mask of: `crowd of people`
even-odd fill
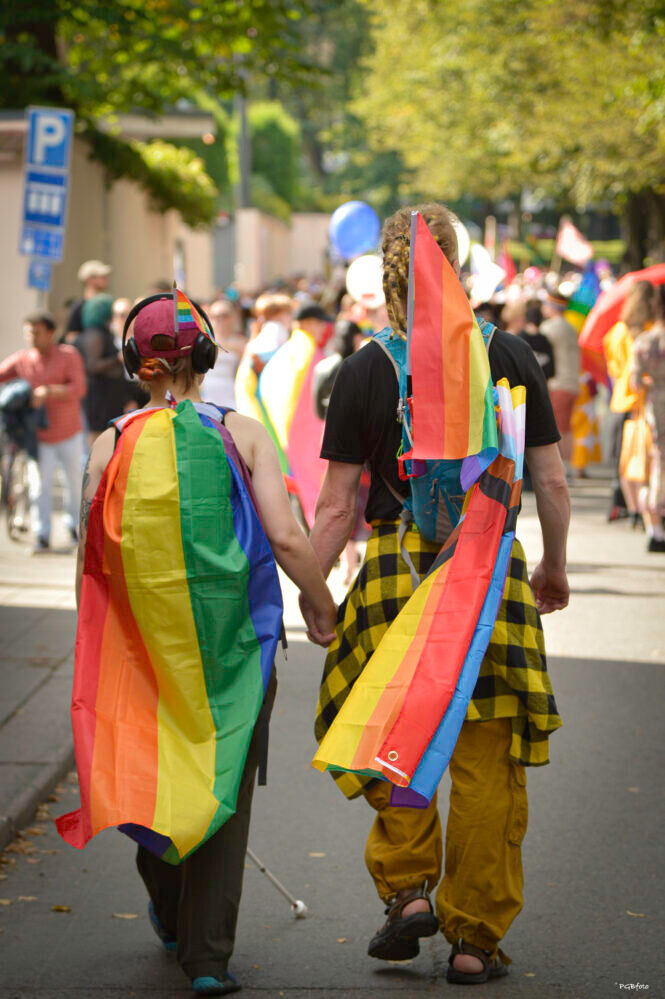
[[[663,347],[665,305],[662,288],[639,280],[625,300],[621,317],[603,339],[605,371],[588,364],[577,340],[590,301],[581,310],[574,302],[582,275],[572,272],[563,276],[530,266],[485,302],[473,302],[473,276],[468,277],[468,293],[480,316],[530,345],[545,377],[561,441],[559,447],[569,479],[587,476],[589,466],[605,459],[616,471],[608,513],[610,521],[632,516],[633,525],[646,529],[648,551],[665,551],[662,521],[665,488],[663,470],[664,424]],[[67,486],[66,525],[74,541],[79,494],[78,472],[90,446],[113,418],[144,404],[148,396],[123,368],[121,346],[123,327],[133,302],[126,298],[108,294],[111,267],[98,260],[82,263],[78,273],[82,288],[80,297],[67,303],[59,331],[51,314],[36,314],[27,318],[24,330],[30,347],[0,363],[0,381],[26,378],[33,388],[33,404],[42,407],[44,425],[39,430],[38,471],[31,476],[32,524],[36,551],[49,551],[53,476],[59,464]],[[204,305],[221,349],[214,368],[204,377],[202,397],[256,418],[266,418],[256,397],[256,379],[303,318],[303,309],[320,308],[314,317],[327,324],[323,346],[327,355],[314,376],[313,407],[322,420],[340,362],[388,323],[384,302],[358,303],[338,283],[298,275],[251,295],[228,287]],[[343,560],[348,581],[357,565],[357,540],[367,538],[366,523],[361,516]],[[614,278],[608,264],[597,266],[597,291],[611,288]],[[146,294],[170,291],[168,281],[156,281]],[[359,503],[367,499],[366,477]]]

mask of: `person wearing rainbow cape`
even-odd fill
[[[314,728],[320,746],[313,765],[330,772],[348,799],[363,795],[377,813],[366,846],[365,861],[388,918],[369,943],[368,955],[385,960],[407,960],[419,954],[419,938],[441,931],[452,946],[447,973],[449,982],[473,984],[506,974],[510,960],[498,946],[523,905],[521,845],[527,825],[526,766],[548,763],[548,736],[561,725],[547,671],[540,614],[566,607],[569,593],[564,564],[570,501],[557,444],[559,436],[541,369],[528,345],[474,318],[458,279],[457,240],[451,214],[443,205],[427,204],[415,210],[403,208],[385,222],[382,241],[385,297],[391,326],[342,364],[331,396],[321,455],[329,462],[310,539],[326,576],[345,545],[354,521],[358,485],[364,462],[372,469],[366,517],[372,528],[365,561],[339,610],[335,640],[328,649]],[[452,486],[438,512],[448,516],[446,540],[429,540],[402,511],[409,496],[416,516],[415,491],[398,474],[407,457],[400,421],[406,424],[410,412],[413,475],[419,435],[444,438],[440,450],[419,455],[456,468],[457,493]],[[535,491],[544,555],[529,580],[524,553],[514,534],[525,453]],[[452,783],[442,882],[443,841],[435,789],[448,761]],[[429,352],[416,347],[416,334],[422,326],[432,333]],[[407,345],[407,365],[396,363],[400,340]],[[402,374],[413,391],[402,392]],[[453,660],[463,668],[451,674]],[[428,896],[436,888],[435,908]]]
[[[78,615],[72,717],[82,807],[56,821],[64,840],[81,849],[99,831],[114,825],[138,842],[137,867],[150,895],[150,922],[167,949],[175,952],[197,995],[223,995],[241,988],[229,971],[240,899],[255,774],[266,746],[265,735],[276,688],[274,657],[282,626],[282,601],[275,560],[309,598],[306,622],[310,639],[326,646],[332,639],[336,610],[311,547],[292,515],[275,449],[265,429],[255,421],[201,400],[199,389],[205,372],[214,366],[217,349],[206,315],[178,290],[144,299],[129,313],[122,338],[125,366],[151,394],[146,407],[119,419],[94,443],[84,475],[76,585]]]

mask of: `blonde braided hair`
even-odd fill
[[[423,217],[434,238],[450,262],[456,263],[458,255],[458,245],[457,236],[453,224],[456,218],[443,204],[427,203],[422,205],[403,207],[385,221],[382,237],[383,269],[383,287],[386,300],[386,307],[393,331],[402,337],[406,335],[407,317],[407,301],[410,243],[411,215],[413,211],[418,211]]]

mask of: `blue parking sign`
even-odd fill
[[[28,287],[43,291],[49,291],[51,283],[51,265],[48,261],[32,259],[30,262],[28,274]]]
[[[28,125],[28,136],[26,166],[47,167],[68,172],[73,134],[74,113],[69,109],[29,107],[27,111]]]
[[[20,253],[53,262],[62,261],[67,211],[70,160],[73,137],[74,114],[70,109],[29,107],[26,111],[28,128],[25,152],[25,163],[23,217],[19,247]]]

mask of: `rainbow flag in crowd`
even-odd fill
[[[526,391],[521,385],[512,389],[505,378],[492,387],[487,355],[482,336],[458,279],[419,215],[412,228],[409,297],[409,330],[407,374],[413,378],[413,449],[405,458],[462,461],[461,484],[466,493],[461,517],[429,572],[387,631],[321,743],[312,765],[321,770],[340,770],[387,779],[394,784],[392,803],[418,805],[431,798],[451,757],[493,628],[504,589],[520,499],[523,468]]]
[[[312,380],[314,367],[325,355],[311,335],[297,328],[271,358],[259,377],[256,396],[265,415],[264,421],[275,441],[278,451],[288,464],[288,474],[292,477],[308,525],[313,525],[316,504],[327,465],[320,455],[324,424],[315,414],[312,396]]]
[[[174,288],[174,330],[176,334],[187,331],[197,330],[205,335],[208,339],[213,340],[211,333],[204,321],[185,293],[179,289]]]
[[[244,762],[272,668],[282,621],[282,600],[274,559],[253,502],[248,474],[216,407],[184,401],[172,409],[144,410],[118,421],[121,436],[92,503],[89,519],[76,644],[72,720],[81,795],[81,808],[56,820],[59,832],[67,842],[81,849],[99,831],[114,825],[169,863],[179,863],[210,837],[234,813]]]

